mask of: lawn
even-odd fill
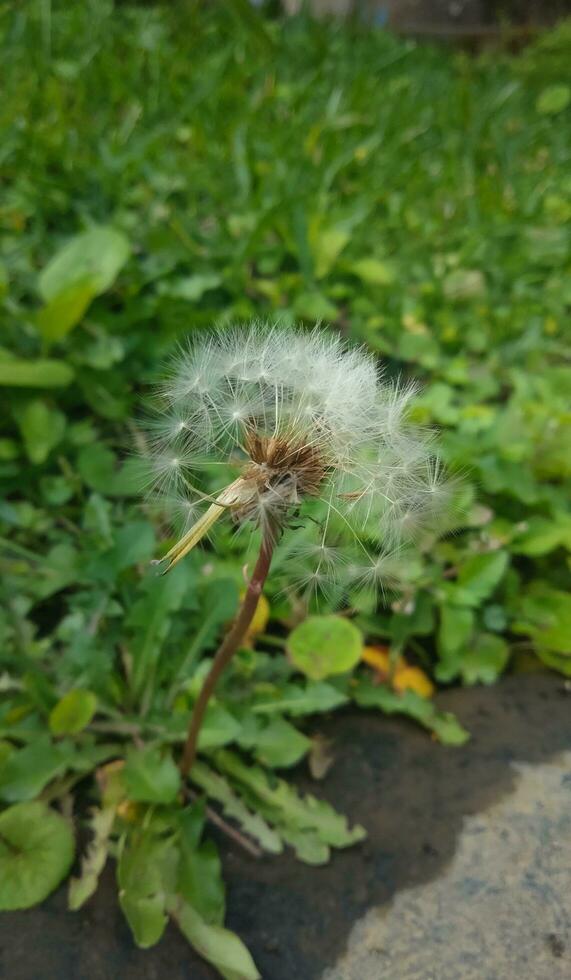
[[[103,2],[6,4],[2,14],[4,95],[0,108],[2,180],[0,261],[2,435],[0,442],[2,573],[0,747],[0,861],[10,862],[19,823],[41,828],[49,804],[63,800],[97,770],[95,843],[69,896],[73,908],[89,898],[108,851],[118,858],[121,904],[139,944],[156,942],[171,914],[194,945],[228,977],[257,976],[239,939],[222,929],[224,898],[218,858],[211,842],[199,843],[207,814],[200,800],[183,809],[172,748],[180,744],[208,662],[243,590],[244,542],[223,528],[215,549],[198,550],[162,579],[148,565],[175,542],[176,515],[157,512],[145,501],[138,457],[146,455],[145,402],[169,355],[190,332],[257,319],[309,326],[320,322],[377,352],[388,377],[416,378],[423,386],[411,412],[416,423],[438,426],[441,452],[458,488],[438,531],[422,534],[389,593],[352,590],[315,599],[297,586],[285,548],[273,568],[250,646],[238,655],[207,714],[192,782],[260,848],[274,853],[290,845],[301,859],[317,864],[362,835],[324,802],[298,796],[289,781],[268,776],[308,758],[314,772],[323,763],[306,718],[350,703],[411,716],[445,743],[460,745],[469,733],[432,700],[433,685],[494,683],[505,670],[553,669],[571,677],[571,598],[569,594],[571,447],[571,348],[567,318],[571,304],[571,88],[568,83],[571,29],[566,23],[515,58],[496,49],[477,58],[354,27],[263,19],[245,3],[115,6]],[[339,614],[359,632],[360,662],[347,674],[305,672],[281,654],[307,610],[318,616]],[[39,902],[67,873],[75,851],[68,824],[51,806],[54,861],[25,896],[17,876],[0,889],[1,908]],[[219,473],[206,473],[204,490],[215,493]]]

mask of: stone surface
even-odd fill
[[[369,910],[351,931],[347,951],[332,969],[325,971],[322,980],[372,980],[388,977],[404,980],[503,980],[524,977],[528,980],[570,980],[571,963],[571,751],[540,765],[515,764],[518,780],[514,793],[481,814],[468,818],[458,840],[456,852],[444,874],[428,884],[403,891],[388,905]]]

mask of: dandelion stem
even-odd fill
[[[195,760],[198,737],[207,706],[220,676],[239,647],[254,616],[263,587],[269,571],[275,540],[269,536],[264,536],[256,564],[239,611],[234,623],[216,652],[212,666],[205,680],[193,710],[179,768],[183,780],[187,777]]]

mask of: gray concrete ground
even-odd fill
[[[566,752],[547,764],[516,764],[518,779],[515,791],[483,813],[468,817],[459,837],[452,861],[434,881],[400,892],[392,902],[371,909],[353,926],[345,953],[323,975],[323,980],[513,980],[568,980],[571,976],[571,752]]]

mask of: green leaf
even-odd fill
[[[79,323],[94,297],[93,284],[89,281],[72,284],[53,297],[51,301],[41,308],[36,316],[36,324],[43,338],[47,341],[57,341],[62,339]]]
[[[38,282],[39,291],[44,301],[49,302],[60,296],[65,291],[78,284],[89,286],[93,296],[105,292],[113,283],[118,273],[128,259],[130,250],[129,244],[124,234],[110,227],[101,226],[92,228],[73,237],[51,260],[41,273]]]
[[[201,762],[195,762],[192,769],[191,776],[192,781],[206,792],[209,797],[222,805],[225,814],[239,823],[245,832],[257,841],[264,850],[274,854],[282,853],[283,847],[280,837],[257,812],[251,812],[243,801],[230,786],[224,778]]]
[[[114,806],[108,806],[103,809],[96,809],[91,817],[90,824],[93,836],[86,853],[82,860],[80,876],[72,878],[69,885],[68,900],[68,905],[71,910],[76,910],[83,906],[96,890],[100,875],[106,863],[109,851],[110,837],[115,819],[116,810]]]
[[[8,359],[0,359],[0,386],[50,388],[67,387],[74,380],[74,371],[72,367],[64,362],[52,359],[25,360],[21,359],[12,358]]]
[[[141,478],[141,465],[139,459],[127,460],[121,467],[117,467],[117,461],[114,453],[107,446],[97,443],[93,445],[84,446],[80,451],[77,462],[79,472],[85,483],[92,489],[107,497],[123,497],[136,496],[141,492],[141,488],[144,484]]]
[[[475,636],[469,647],[462,655],[460,663],[461,676],[466,684],[473,684],[478,683],[491,684],[496,681],[507,665],[509,658],[509,648],[505,640],[498,636],[490,633],[480,633]]]
[[[64,772],[67,767],[67,759],[61,749],[46,739],[40,739],[12,753],[0,769],[0,799],[10,803],[30,800],[37,796],[52,779]]]
[[[389,261],[384,261],[370,257],[371,258],[364,258],[351,264],[351,271],[365,283],[380,286],[390,286],[395,282],[397,274],[394,264]]]
[[[219,925],[210,924],[203,919],[197,910],[187,903],[179,900],[171,906],[171,913],[185,937],[199,954],[216,968],[226,980],[259,980],[260,975],[249,952],[237,935]]]
[[[314,262],[315,274],[318,279],[327,275],[333,267],[338,257],[350,239],[350,232],[340,227],[328,227],[310,234],[310,241]]]
[[[174,891],[178,866],[178,854],[171,839],[155,837],[151,831],[136,831],[122,841],[117,870],[117,879],[119,887],[119,902],[139,947],[147,948],[156,944],[164,932],[168,919],[166,912],[166,895]]]
[[[222,868],[216,845],[210,839],[198,847],[187,847],[184,839],[181,835],[181,854],[177,890],[183,898],[187,902],[198,912],[207,923],[223,925],[225,909],[225,890],[222,875]]]
[[[245,765],[236,755],[226,750],[220,750],[214,757],[217,765],[250,794],[255,806],[260,809],[263,815],[277,825],[279,833],[280,825],[302,831],[314,831],[322,842],[335,847],[348,847],[366,836],[363,828],[359,826],[349,829],[346,818],[334,810],[329,804],[310,795],[301,797],[293,787],[283,780],[274,778],[271,783],[266,772],[261,767]]]
[[[571,655],[571,594],[551,587],[546,583],[538,580],[530,584],[525,592],[517,596],[513,604],[512,612],[516,619],[512,626],[514,631],[527,634],[531,636],[539,652],[547,651],[562,655]]]
[[[411,690],[398,694],[385,685],[376,685],[361,679],[353,690],[354,700],[362,707],[375,707],[387,714],[402,714],[410,717],[434,733],[443,744],[452,745],[462,745],[469,738],[469,734],[460,724],[453,714],[439,711],[431,700],[421,697]]]
[[[337,309],[322,292],[314,291],[309,291],[298,294],[295,301],[294,308],[296,315],[309,321],[331,321],[336,319],[337,315]]]
[[[565,84],[555,84],[547,87],[541,92],[536,102],[536,110],[541,115],[553,115],[559,113],[568,107],[571,102],[571,87]]]
[[[310,616],[292,631],[288,638],[287,647],[290,658],[296,667],[312,680],[320,680],[328,676],[347,672],[359,662],[362,652],[363,642],[361,634],[357,627],[347,620],[333,615],[327,616]]]
[[[44,900],[60,883],[71,867],[74,855],[74,838],[69,822],[41,801],[14,805],[0,814],[0,910],[5,911],[30,908]]]
[[[137,564],[147,562],[154,552],[155,544],[155,536],[153,527],[147,520],[134,520],[121,526],[116,534],[113,549],[106,554],[106,559],[112,566],[118,572],[131,567]]]
[[[458,593],[457,601],[461,604],[472,605],[479,605],[491,595],[502,578],[508,565],[510,555],[505,551],[500,550],[472,556],[462,565],[457,579]]]
[[[530,517],[516,532],[511,544],[511,550],[517,554],[523,554],[530,557],[537,557],[548,553],[561,546],[571,551],[571,516],[565,513],[556,514],[553,518]]]
[[[256,736],[254,744],[256,757],[258,761],[273,768],[294,766],[308,752],[311,746],[311,741],[283,718],[278,717],[271,720],[269,724]]]
[[[122,779],[130,800],[157,804],[168,804],[174,802],[180,789],[180,776],[177,768],[170,754],[165,755],[160,749],[148,746],[140,749],[134,748],[127,750],[126,762],[122,772]]]
[[[64,432],[66,423],[65,416],[57,410],[51,408],[41,400],[37,399],[27,403],[17,418],[18,425],[22,434],[27,455],[32,463],[39,464],[44,462],[53,448],[60,442]]]
[[[55,706],[52,710],[49,717],[49,726],[53,735],[57,736],[80,733],[91,722],[97,707],[97,698],[91,691],[80,689],[75,689],[66,693]]]
[[[206,292],[218,288],[222,283],[222,279],[218,274],[212,273],[204,273],[174,280],[167,283],[158,290],[159,294],[192,302],[198,302]]]
[[[257,696],[251,707],[252,713],[262,715],[278,713],[291,715],[295,717],[330,711],[348,701],[348,696],[329,683],[320,681],[314,682],[310,681],[303,685],[293,684],[285,684],[275,687],[271,694],[265,693]]]
[[[316,832],[309,830],[302,830],[288,826],[280,825],[280,835],[286,844],[292,847],[298,860],[313,866],[322,866],[330,860],[330,847],[322,841]]]
[[[235,740],[240,733],[241,725],[231,713],[221,703],[215,702],[208,705],[198,739],[198,747],[202,751],[223,746]]]

